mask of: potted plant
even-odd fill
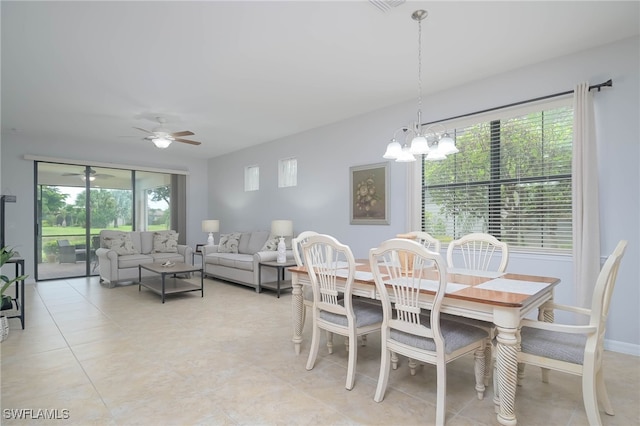
[[[58,246],[57,241],[53,240],[54,241],[49,241],[44,244],[43,249],[44,252],[48,263],[53,263],[56,261],[56,257],[58,253]]]
[[[5,295],[5,291],[14,283],[26,279],[28,275],[22,275],[11,278],[0,273],[0,342],[4,341],[8,335],[9,330],[8,319],[1,312],[13,308],[13,300],[9,295]],[[13,249],[6,247],[2,247],[0,250],[0,269],[16,254]]]

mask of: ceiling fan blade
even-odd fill
[[[133,128],[141,131],[146,132],[144,133],[154,134],[154,133],[148,130],[147,130],[137,127],[134,126]]]
[[[195,145],[199,145],[202,143],[200,142],[184,139],[178,138],[175,138],[174,141],[179,142]]]
[[[194,133],[190,131],[182,131],[178,132],[172,133],[170,135],[173,137],[189,136],[194,135]]]
[[[78,173],[64,173],[60,176],[79,176],[84,174]]]

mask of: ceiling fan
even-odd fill
[[[89,168],[89,181],[93,181],[97,178],[110,178],[114,177],[113,175],[96,173],[96,172],[93,168]],[[82,180],[86,180],[86,175],[84,171],[77,173],[63,173],[62,176],[79,176]]]
[[[151,131],[137,127],[133,127],[150,135],[143,139],[151,140],[156,147],[164,149],[168,147],[173,141],[195,145],[200,145],[201,142],[180,138],[183,136],[187,136],[194,135],[194,133],[190,131],[171,132],[163,126],[166,120],[162,117],[158,117],[156,118],[160,126]]]

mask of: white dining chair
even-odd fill
[[[597,278],[592,299],[591,309],[577,307],[548,302],[541,306],[538,320],[523,319],[521,331],[521,351],[519,355],[519,362],[542,367],[542,382],[548,383],[549,369],[581,376],[584,407],[590,425],[602,425],[598,405],[598,398],[602,403],[606,414],[614,416],[614,411],[608,396],[604,379],[602,362],[607,318],[612,294],[615,286],[618,270],[628,242],[622,239],[618,244],[603,266]],[[557,310],[564,311],[589,317],[588,325],[570,325],[544,321],[544,317]]]
[[[423,231],[410,231],[397,237],[411,239],[419,243],[429,250],[439,253],[441,252],[441,241],[437,239],[428,233]],[[408,363],[411,375],[416,375],[417,364],[415,360],[409,358]],[[391,357],[392,369],[397,369],[399,360],[396,354],[392,353]]]
[[[313,326],[311,347],[306,367],[307,371],[313,369],[318,353],[321,330],[325,330],[329,333],[342,335],[348,338],[348,364],[345,389],[351,390],[355,383],[355,379],[357,355],[357,337],[379,331],[382,323],[382,310],[380,306],[352,297],[355,272],[355,260],[349,246],[343,244],[333,237],[328,235],[316,235],[309,237],[302,245],[304,260],[313,290],[312,312]],[[339,281],[344,281],[344,292],[340,292],[338,286]]]
[[[489,234],[485,233],[471,233],[449,243],[447,250],[447,263],[449,268],[459,268],[480,271],[490,271],[505,272],[509,261],[509,249],[508,244],[501,241]]]
[[[295,261],[297,266],[304,266],[304,256],[302,252],[301,244],[306,241],[310,236],[319,235],[319,233],[314,231],[303,231],[294,238],[292,240],[292,249]],[[306,311],[312,307],[313,293],[312,289],[305,285],[302,290],[303,294],[302,326],[303,328],[306,320]]]
[[[509,248],[508,244],[487,233],[470,233],[456,240],[450,242],[447,248],[447,266],[452,270],[492,271],[498,273],[505,273],[509,259]],[[492,341],[496,333],[494,323],[458,316],[445,314],[446,318],[479,327],[487,331],[490,335],[485,351],[486,366],[485,371],[485,385],[489,384],[492,370],[491,365],[493,357]],[[523,375],[523,366],[519,366],[519,375]]]
[[[417,242],[402,238],[396,238],[383,242],[379,247],[370,250],[369,259],[377,291],[381,299],[383,311],[383,321],[381,331],[381,361],[378,382],[374,398],[377,403],[383,401],[387,386],[390,370],[391,353],[394,352],[422,362],[435,365],[437,373],[436,424],[444,424],[446,412],[446,397],[447,363],[470,353],[475,353],[475,390],[479,399],[484,397],[484,347],[489,334],[481,329],[441,318],[440,311],[447,285],[447,269],[444,261],[440,255],[427,249]],[[435,292],[431,308],[426,316],[421,305],[423,289]],[[397,262],[404,258],[409,262]]]
[[[405,234],[404,235],[416,241],[428,249],[435,252],[440,253],[441,249],[441,241],[434,237],[428,233],[423,231],[412,231]]]

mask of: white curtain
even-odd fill
[[[572,168],[573,220],[573,248],[574,268],[573,273],[576,304],[580,306],[590,308],[593,290],[600,270],[600,242],[598,172],[593,104],[592,96],[590,92],[588,83],[582,83],[577,85],[574,91],[574,117],[573,132],[574,136]]]

